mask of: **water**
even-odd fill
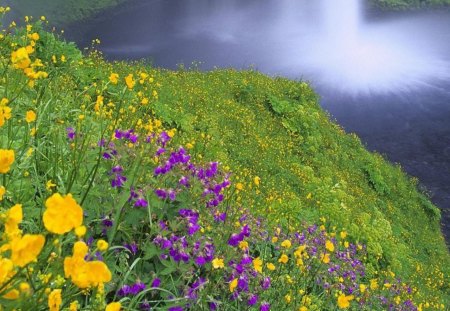
[[[194,61],[201,61],[200,69],[210,69],[216,67],[255,68],[268,74],[310,80],[322,97],[321,105],[349,132],[356,132],[371,150],[376,150],[386,155],[391,161],[400,163],[409,174],[419,177],[422,183],[433,195],[432,200],[443,209],[443,231],[450,238],[450,12],[404,15],[387,18],[367,18],[361,0],[135,0],[130,4],[108,12],[86,23],[71,26],[66,29],[67,38],[77,41],[80,47],[89,46],[92,39],[99,37],[102,41],[101,49],[109,59],[151,59],[155,65],[175,69],[180,62],[189,66]]]

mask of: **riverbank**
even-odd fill
[[[450,0],[389,0],[367,0],[371,9],[387,12],[392,11],[404,11],[427,10],[432,10],[444,8],[450,8]]]
[[[18,16],[29,16],[31,15],[36,17],[45,16],[50,20],[53,25],[62,26],[75,22],[75,21],[80,22],[91,18],[107,9],[110,9],[124,3],[130,0],[101,0],[97,1],[83,0],[67,0],[63,1],[55,0],[43,0],[39,1],[31,0],[15,0],[14,3],[10,3]]]

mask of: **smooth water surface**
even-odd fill
[[[432,194],[432,200],[443,209],[444,233],[450,238],[450,12],[414,14],[385,18],[367,18],[361,0],[135,0],[126,5],[101,15],[87,23],[71,26],[66,29],[67,37],[83,47],[90,45],[92,39],[101,38],[100,48],[108,59],[149,59],[157,66],[175,69],[180,62],[188,66],[193,62],[201,62],[200,68],[209,69],[216,67],[254,68],[268,74],[308,80],[315,86],[322,98],[321,104],[348,131],[357,133],[370,149],[384,153],[391,161],[400,163],[409,174],[419,177],[422,183]]]

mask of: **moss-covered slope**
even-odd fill
[[[391,271],[416,286],[422,297],[434,297],[449,304],[450,257],[439,227],[440,212],[417,188],[417,181],[408,177],[400,168],[387,162],[379,155],[368,152],[356,136],[347,134],[337,125],[330,121],[329,117],[320,107],[317,95],[306,82],[269,77],[257,72],[228,69],[205,72],[184,70],[172,71],[151,68],[141,63],[108,63],[95,56],[84,57],[72,46],[53,39],[52,35],[41,31],[41,39],[36,48],[36,56],[51,69],[48,81],[38,94],[24,87],[16,101],[29,106],[37,95],[41,102],[52,104],[49,124],[79,125],[77,129],[89,135],[98,111],[96,103],[100,94],[106,99],[119,97],[104,84],[114,71],[122,79],[131,74],[138,80],[142,73],[151,78],[150,84],[145,93],[137,88],[128,90],[120,100],[128,104],[113,113],[131,119],[136,126],[145,115],[152,115],[164,121],[166,126],[178,128],[174,143],[189,146],[193,158],[209,161],[219,160],[233,172],[232,180],[241,184],[238,201],[255,213],[266,217],[272,225],[281,225],[285,228],[294,228],[301,223],[317,223],[326,220],[330,231],[345,230],[350,241],[367,244],[368,254],[365,264],[368,268],[368,278],[377,277],[383,271]],[[8,65],[11,45],[4,44],[2,62]],[[46,168],[49,176],[58,175],[53,171],[63,164],[56,161]],[[260,188],[253,187],[256,176],[260,179]],[[7,79],[20,81],[19,72]],[[57,126],[49,125],[57,136]],[[49,145],[48,153],[53,152]]]
[[[445,7],[450,7],[450,0],[367,0],[374,7],[386,10],[404,10],[427,9]]]

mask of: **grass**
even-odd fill
[[[267,76],[253,70],[243,71],[228,69],[206,72],[184,69],[175,71],[153,68],[144,63],[105,62],[97,52],[84,56],[71,44],[67,44],[42,29],[39,21],[25,29],[7,28],[0,40],[2,117],[0,164],[2,185],[5,191],[1,206],[3,269],[12,268],[0,276],[0,303],[8,310],[35,306],[44,299],[58,310],[75,302],[82,309],[104,309],[107,303],[119,302],[127,311],[148,305],[163,310],[177,308],[207,310],[213,304],[221,310],[264,309],[268,303],[275,310],[335,310],[340,309],[385,310],[391,303],[397,310],[442,309],[449,304],[450,255],[439,227],[440,212],[417,187],[418,182],[377,154],[368,152],[356,135],[345,133],[320,107],[317,95],[307,82]],[[44,245],[36,243],[22,251],[25,264],[15,257],[19,243],[26,243],[22,230],[46,241]],[[8,157],[3,150],[14,150],[15,158]],[[102,272],[95,280],[92,265]],[[17,204],[22,204],[23,218],[19,216]],[[31,110],[36,114],[35,119],[26,117]],[[70,260],[78,260],[78,265],[69,266]],[[77,214],[78,206],[83,209],[83,216]],[[56,206],[53,217],[46,216]],[[65,222],[66,217],[73,220],[73,225]],[[80,228],[81,218],[87,232]],[[336,265],[343,269],[330,272]]]
[[[56,0],[41,0],[37,1],[33,0],[14,0],[13,6],[15,10],[17,10],[19,16],[34,16],[36,17],[45,16],[55,24],[59,26],[69,24],[73,22],[84,20],[92,17],[103,10],[117,5],[124,2],[126,0],[100,0],[96,1],[82,0],[66,0],[62,1]]]

